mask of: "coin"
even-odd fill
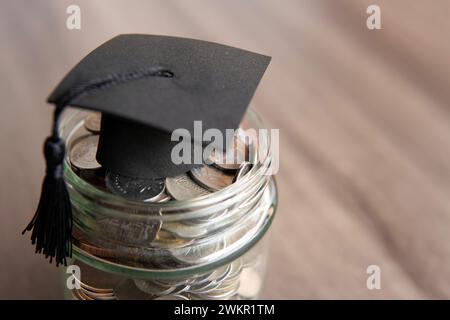
[[[97,112],[91,112],[85,119],[85,120],[84,124],[86,129],[91,132],[96,134],[100,132],[101,117],[101,113]]]
[[[100,294],[89,291],[84,289],[85,288],[82,288],[78,289],[73,289],[76,298],[80,300],[116,300],[116,299],[113,292],[106,294]]]
[[[172,233],[174,235],[182,238],[195,239],[200,237],[206,234],[208,229],[200,227],[191,225],[189,225],[177,222],[165,222],[162,227],[163,229],[168,231]]]
[[[144,292],[148,293],[155,296],[178,295],[186,291],[190,288],[188,279],[185,278],[184,281],[180,282],[179,281],[175,282],[166,281],[166,282],[155,280],[151,280],[135,279],[135,283],[138,288]]]
[[[233,182],[234,176],[226,173],[222,171],[211,166],[205,165],[192,169],[190,172],[191,177],[199,184],[203,187],[209,190],[213,191],[217,191],[222,189],[232,184]]]
[[[137,288],[143,292],[153,295],[168,295],[172,293],[176,290],[176,286],[166,286],[168,287],[161,286],[157,284],[152,281],[148,281],[140,279],[135,279],[134,282]]]
[[[83,290],[88,291],[95,294],[107,296],[112,294],[114,290],[110,289],[97,288],[90,285],[82,282],[75,278],[75,280],[79,282]]]
[[[113,289],[100,289],[90,286],[87,285],[80,281],[79,281],[81,288],[77,290],[79,290],[79,292],[95,300],[116,300],[116,298],[114,294]]]
[[[73,147],[70,153],[70,160],[72,165],[79,169],[96,169],[102,166],[97,162],[96,157],[97,148],[99,136],[97,135],[88,135],[81,138]]]
[[[111,238],[117,241],[129,244],[150,244],[156,237],[160,229],[162,224],[161,220],[154,219],[146,221],[129,221],[117,219],[103,219],[98,221],[98,224],[102,226],[103,232],[106,237]]]
[[[187,246],[193,242],[194,241],[193,239],[189,239],[176,237],[168,231],[161,229],[157,234],[156,238],[155,239],[152,243],[152,247],[164,249],[177,248],[182,248]]]
[[[93,300],[117,300],[117,299],[114,294],[114,293],[106,295],[97,294],[87,291],[83,291],[83,294],[90,297]]]
[[[197,184],[186,174],[182,174],[174,177],[166,177],[166,184],[167,192],[176,200],[180,201],[193,199],[202,196],[209,194],[210,192]]]
[[[169,250],[172,254],[176,260],[180,261],[181,263],[185,263],[191,265],[195,265],[204,263],[212,261],[220,255],[222,250],[227,246],[224,239],[220,240],[216,240],[211,242],[207,242],[187,247],[188,248],[174,248]]]
[[[167,194],[166,190],[163,192],[158,196],[152,199],[150,200],[152,201],[145,201],[148,202],[154,202],[161,203],[170,201],[172,198]]]
[[[195,282],[190,285],[190,293],[199,293],[207,291],[215,288],[216,284],[224,280],[229,274],[231,270],[230,264],[220,267],[211,272],[202,275],[197,277]]]
[[[97,256],[110,261],[119,261],[127,263],[147,263],[150,259],[143,250],[139,250],[139,248],[121,245],[115,241],[123,242],[124,233],[130,237],[130,239],[124,239],[129,242],[133,242],[139,245],[143,243],[149,243],[156,235],[157,231],[150,231],[150,235],[146,234],[142,235],[142,230],[140,227],[137,233],[128,234],[127,231],[136,231],[128,226],[131,222],[124,223],[125,228],[119,221],[111,219],[104,219],[98,222],[105,234],[106,238],[112,238],[115,242],[110,242],[97,238],[90,238],[84,234],[83,234],[75,227],[73,231],[73,244],[79,248],[95,256]],[[148,226],[150,227],[143,229],[145,230],[152,229],[153,225]],[[93,276],[94,279],[99,279],[98,274]],[[111,281],[116,281],[118,280],[112,277]],[[92,283],[92,276],[90,280]],[[95,285],[94,286],[99,287],[99,285]],[[152,222],[152,224],[157,222]]]
[[[74,298],[71,300],[86,300],[86,299],[79,295],[79,293],[77,289],[73,289],[71,290],[70,290],[72,294],[72,298]]]
[[[188,266],[186,263],[182,263],[176,260],[173,256],[168,250],[159,248],[157,249],[153,249],[151,253],[146,255],[147,259],[146,264],[150,264],[152,268],[157,269],[162,269],[166,270],[171,269],[180,269],[184,268]]]
[[[217,223],[217,221],[221,221],[224,216],[228,213],[228,209],[224,209],[226,210],[221,210],[208,215],[193,219],[186,220],[185,219],[183,223],[187,225],[191,225],[200,227],[207,228]]]
[[[190,278],[192,277],[186,278],[187,277],[183,277],[179,278],[157,279],[151,280],[158,284],[164,286],[172,285],[176,286],[185,285],[191,284],[194,280],[196,278]]]
[[[184,295],[178,294],[174,294],[170,295],[160,296],[154,299],[155,300],[189,300],[189,298]]]
[[[245,142],[241,140],[239,136],[235,135],[232,144],[227,148],[226,152],[217,149],[213,149],[210,156],[209,155],[209,160],[219,169],[226,171],[234,171],[238,170],[242,162],[248,160],[248,147]]]
[[[213,292],[215,290],[220,287],[221,284],[217,282],[213,281],[211,281],[204,285],[202,288],[193,290],[194,289],[189,290],[189,292],[196,295],[201,294],[205,294],[209,292]]]
[[[165,179],[143,179],[127,177],[113,172],[111,171],[107,171],[106,176],[106,184],[109,189],[114,193],[120,196],[129,200],[136,201],[143,201],[150,202],[154,200],[159,198],[164,191],[165,187]]]
[[[72,292],[74,296],[77,300],[94,300],[93,298],[87,295],[80,289],[73,289]]]
[[[193,299],[198,300],[198,299],[203,300],[226,300],[230,298],[234,295],[236,294],[238,285],[236,284],[237,282],[230,285],[226,286],[219,285],[215,288],[212,290],[206,292],[193,294]]]
[[[95,256],[101,257],[104,258],[117,258],[117,253],[113,250],[111,249],[101,248],[93,244],[87,242],[87,239],[82,237],[78,235],[74,235],[73,238],[73,244],[83,250]]]

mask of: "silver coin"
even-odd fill
[[[96,169],[102,166],[97,162],[96,157],[99,135],[88,135],[88,136],[82,137],[72,148],[70,152],[70,160],[72,165],[79,169]]]
[[[106,174],[106,184],[109,189],[114,193],[120,196],[129,200],[138,201],[143,201],[150,202],[155,200],[153,199],[158,199],[164,191],[165,187],[165,179],[144,179],[132,178],[121,175],[108,171]]]
[[[220,170],[208,165],[203,165],[203,166],[195,168],[190,171],[190,174],[195,181],[203,187],[207,189],[213,191],[217,191],[222,189],[232,184],[233,183],[234,175],[226,173]]]
[[[232,282],[225,282],[219,283],[213,288],[203,292],[193,292],[194,295],[198,298],[208,300],[227,299],[236,294],[237,291],[239,286],[239,281],[235,280]]]
[[[193,199],[202,196],[209,194],[210,192],[197,184],[186,174],[182,174],[174,177],[166,177],[166,184],[167,192],[176,200],[180,201]]]
[[[216,288],[220,285],[216,282],[212,281],[205,281],[198,283],[194,283],[190,286],[189,293],[195,293],[193,294],[200,293]]]
[[[167,295],[158,297],[153,300],[189,300],[189,298],[181,294],[174,294],[170,295]]]
[[[195,239],[200,237],[206,234],[207,230],[204,228],[196,226],[175,222],[165,222],[162,227],[163,229],[168,231],[172,233],[174,235],[182,238]]]
[[[215,289],[221,281],[222,281],[231,273],[231,269],[230,265],[226,265],[216,269],[212,272],[202,275],[197,278],[195,283],[191,284],[190,292],[195,293],[200,293]]]
[[[233,293],[229,293],[232,295],[229,295],[228,293],[224,296],[216,297],[207,295],[199,294],[194,294],[190,295],[190,299],[193,300],[236,300],[232,297],[234,297]]]
[[[185,286],[189,285],[195,281],[195,278],[188,277],[190,278],[185,278],[179,279],[181,278],[173,279],[153,279],[152,281],[158,285],[165,287],[174,286]]]
[[[161,203],[170,201],[172,199],[170,195],[167,194],[166,190],[158,196],[151,200],[151,202],[154,202]]]
[[[218,168],[225,171],[235,171],[239,169],[241,163],[248,160],[248,147],[245,142],[241,140],[239,136],[234,136],[233,143],[228,147],[226,152],[216,149],[214,149],[209,157],[209,161],[210,161]]]
[[[194,289],[191,288],[189,291],[190,293],[195,294],[205,294],[209,292],[213,292],[215,290],[220,287],[221,284],[217,282],[213,281],[211,282],[205,283],[203,287]]]
[[[150,281],[139,279],[135,279],[134,282],[137,288],[146,293],[159,296],[168,295],[174,292],[177,288],[176,286],[162,286],[153,282],[154,281]]]
[[[215,225],[218,221],[222,220],[222,217],[226,215],[229,209],[225,209],[205,216],[200,217],[202,218],[198,218],[187,220],[186,219],[183,223],[187,225],[190,225],[200,227],[206,228],[210,226]]]
[[[101,118],[101,113],[97,112],[92,112],[94,113],[90,113],[85,119],[84,125],[87,130],[93,133],[98,133],[100,132]]]
[[[195,239],[190,239],[177,237],[175,236],[171,233],[165,230],[161,229],[157,234],[156,238],[152,241],[151,245],[156,248],[163,249],[179,248],[183,248],[193,243]]]

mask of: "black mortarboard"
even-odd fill
[[[69,72],[48,98],[48,102],[55,104],[55,119],[52,134],[46,141],[44,148],[47,164],[47,174],[44,180],[43,191],[36,215],[25,230],[33,229],[32,240],[37,246],[36,250],[56,259],[56,263],[65,263],[65,257],[70,255],[71,209],[67,191],[62,178],[62,165],[65,147],[57,132],[59,116],[66,105],[103,112],[97,158],[102,166],[124,176],[149,178],[172,176],[190,170],[192,165],[175,165],[171,160],[170,152],[173,144],[170,140],[172,130],[185,127],[193,138],[193,121],[202,120],[202,130],[216,128],[225,134],[225,129],[237,129],[244,113],[271,58],[236,48],[204,41],[164,36],[140,35],[120,35],[108,41],[90,53]],[[63,231],[54,232],[58,228]],[[64,217],[59,216],[62,211]]]

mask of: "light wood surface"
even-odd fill
[[[62,274],[34,253],[28,238],[19,234],[31,217],[37,204],[44,168],[44,161],[41,155],[42,143],[50,129],[51,109],[45,102],[46,97],[61,78],[79,59],[101,43],[120,33],[141,33],[183,36],[219,42],[270,55],[273,60],[253,100],[253,106],[263,117],[269,127],[280,129],[279,210],[270,234],[271,258],[263,298],[325,298],[450,298],[450,42],[448,38],[450,1],[383,0],[201,1],[55,1],[2,0],[0,4],[0,94],[1,99],[0,138],[2,151],[0,161],[0,298],[61,298]],[[65,27],[66,7],[73,3],[80,5],[82,12],[82,30],[72,32]],[[370,31],[366,28],[366,7],[372,3],[380,4],[382,12],[382,30]],[[373,263],[381,268],[381,290],[368,290],[366,268]]]

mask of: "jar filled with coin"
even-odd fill
[[[76,281],[78,285],[67,291],[67,298],[86,300],[145,299],[172,299],[179,300],[202,299],[257,299],[263,286],[267,257],[266,234],[274,217],[277,201],[277,191],[273,177],[270,173],[272,162],[270,137],[265,130],[261,135],[262,123],[252,110],[248,111],[234,137],[231,152],[220,154],[216,151],[212,152],[205,163],[179,175],[153,179],[130,178],[102,167],[96,159],[100,127],[100,113],[75,110],[67,110],[60,124],[60,134],[66,142],[67,150],[64,166],[64,177],[68,187],[73,210],[73,260],[69,263],[79,266],[81,271]],[[228,161],[230,157],[235,157],[234,161]]]
[[[276,160],[271,151],[276,145],[258,118],[248,107],[262,77],[270,61],[270,57],[234,47],[201,40],[155,35],[125,34],[116,36],[93,50],[66,74],[46,100],[55,106],[50,134],[44,142],[45,174],[40,198],[34,215],[22,233],[29,231],[35,250],[57,266],[71,264],[81,269],[71,275],[72,285],[67,282],[67,297],[81,300],[144,299],[256,299],[263,285],[266,260],[266,234],[274,217],[277,201],[277,191],[273,176]]]

